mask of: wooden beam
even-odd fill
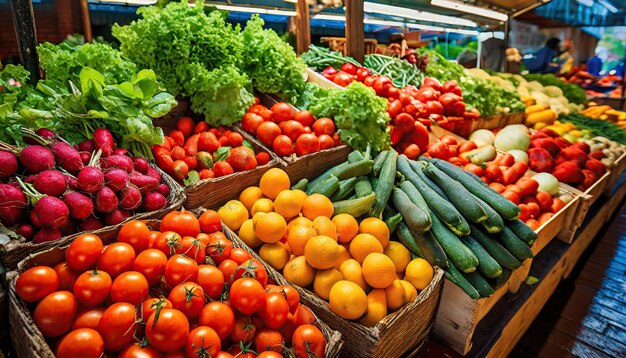
[[[362,64],[364,60],[365,50],[364,25],[364,0],[346,0],[344,1],[346,8],[346,44],[345,42],[346,55],[353,57],[356,60]]]
[[[36,50],[37,43],[37,39],[35,21],[33,7],[31,0],[11,0],[11,8],[18,47],[21,62],[31,75],[29,81],[34,84],[39,80],[39,62]]]
[[[81,14],[83,30],[84,37],[86,42],[91,42],[93,37],[92,33],[92,29],[91,25],[90,16],[88,5],[88,1],[86,0],[80,0],[81,10]]]
[[[296,7],[296,48],[298,55],[308,51],[311,42],[310,21],[308,0],[297,0]]]

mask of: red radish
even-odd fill
[[[167,205],[167,198],[160,193],[156,192],[152,192],[145,196],[143,199],[142,207],[146,212],[159,210],[163,208]]]
[[[159,184],[158,180],[150,176],[141,174],[141,173],[134,171],[130,173],[130,180],[131,184],[135,185],[140,190],[142,195],[145,195],[150,192],[154,191]]]
[[[20,188],[10,185],[0,183],[0,218],[3,224],[7,226],[13,226],[22,220],[25,215],[25,209],[28,205],[26,197]]]
[[[51,139],[55,138],[56,134],[52,131],[46,128],[41,128],[37,130],[34,133],[39,136],[46,139]],[[37,140],[34,138],[28,136],[24,136],[23,138],[24,142],[28,144],[33,145],[39,144]]]
[[[146,174],[157,179],[160,183],[161,181],[161,173],[157,170],[151,166],[148,166],[148,168]]]
[[[94,166],[98,161],[101,154],[99,149],[92,157],[90,161],[90,165],[82,169],[79,173],[77,177],[77,182],[79,190],[88,193],[94,193],[98,191],[104,184],[104,174],[100,168]]]
[[[127,154],[127,150],[124,148],[115,148],[113,152],[113,155],[119,155],[126,156]]]
[[[137,187],[133,185],[129,185],[121,191],[121,195],[120,200],[119,207],[126,210],[134,210],[140,207],[142,200],[142,196],[140,191]]]
[[[106,213],[111,212],[116,209],[117,209],[118,205],[118,199],[114,191],[108,187],[104,185],[98,192],[95,199],[95,205],[96,209],[100,212]]]
[[[36,174],[31,174],[24,178],[24,182],[32,184],[34,184],[35,180],[36,180],[37,176]]]
[[[67,182],[64,174],[59,171],[55,170],[46,170],[39,173],[36,178],[33,184],[35,189],[41,193],[52,196],[57,197],[61,196],[67,189]]]
[[[63,201],[67,206],[69,210],[70,215],[74,218],[81,220],[85,219],[91,215],[92,215],[94,208],[91,198],[79,192],[71,191],[64,195]]]
[[[69,210],[66,204],[61,199],[50,196],[43,196],[35,202],[32,213],[37,217],[42,226],[46,227],[59,228],[66,224],[69,217]]]
[[[70,235],[76,233],[78,229],[78,221],[75,219],[70,217],[67,221],[66,224],[59,228],[59,229],[63,235]]]
[[[100,159],[100,165],[102,169],[118,168],[126,170],[127,172],[131,172],[133,169],[133,163],[130,157],[127,156],[114,154],[108,157]]]
[[[61,232],[58,228],[45,228],[40,230],[34,235],[33,240],[34,243],[40,243],[52,241],[57,240],[63,236]]]
[[[102,150],[102,156],[107,157],[113,154],[113,151],[115,147],[115,142],[113,137],[111,133],[108,129],[103,128],[99,128],[94,131],[93,135],[93,139],[94,145],[96,150]]]
[[[105,214],[104,218],[104,222],[107,226],[119,224],[125,220],[130,217],[130,212],[126,210],[121,209],[117,209],[109,213]]]
[[[81,161],[83,162],[83,165],[88,165],[89,162],[91,158],[91,156],[90,152],[80,152]]]
[[[79,226],[80,230],[83,231],[91,231],[101,229],[103,226],[102,222],[94,216],[90,216],[82,222]]]
[[[106,185],[114,191],[120,191],[126,187],[127,187],[130,182],[130,178],[128,173],[124,169],[114,168],[106,172],[104,176]]]
[[[0,151],[0,179],[8,177],[14,174],[18,169],[19,165],[16,157],[13,153],[2,151]]]
[[[30,172],[34,173],[38,173],[44,170],[51,169],[55,167],[55,158],[52,152],[48,148],[38,145],[32,145],[23,149],[20,154],[20,161]]]
[[[76,173],[82,169],[84,165],[79,152],[71,145],[59,137],[55,136],[51,138],[45,138],[28,129],[22,128],[22,132],[31,137],[41,144],[49,146],[49,147],[53,154],[57,164],[66,170],[72,173]]]
[[[19,235],[27,239],[31,239],[33,236],[34,232],[34,228],[30,225],[26,223],[21,223],[23,224],[19,224],[15,229],[15,232]]]
[[[134,169],[139,172],[145,174],[147,173],[149,165],[146,159],[138,157],[134,157],[133,160]]]
[[[95,151],[95,147],[93,141],[91,140],[86,140],[82,142],[81,142],[76,145],[76,149],[79,151],[83,152],[87,152],[90,153]]]
[[[31,223],[32,223],[35,228],[42,228],[43,226],[40,221],[38,217],[36,216],[34,212],[31,211],[29,214],[29,218]]]
[[[164,183],[161,183],[155,190],[155,192],[161,193],[163,196],[168,197],[170,193],[170,190],[168,186]]]
[[[76,190],[78,189],[77,178],[70,175],[66,175],[66,179],[69,191],[70,190]]]

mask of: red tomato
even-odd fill
[[[287,121],[280,123],[283,124],[282,130],[283,134],[284,134],[290,138],[291,140],[295,142],[300,135],[305,133],[304,132],[304,126],[299,122],[295,120],[291,120]]]
[[[178,248],[182,246],[182,237],[177,233],[173,231],[164,231],[159,237],[155,239],[150,243],[150,247],[158,250],[164,253],[168,258],[175,254]]]
[[[117,358],[161,358],[161,354],[158,350],[148,345],[142,348],[142,343],[134,342],[127,346],[118,354]]]
[[[301,156],[319,151],[320,145],[319,138],[313,134],[303,134],[297,139],[295,147],[296,153],[299,156]]]
[[[200,228],[203,233],[210,234],[222,230],[222,226],[220,216],[216,211],[212,210],[206,210],[198,219],[200,224]]]
[[[536,198],[538,203],[541,210],[541,212],[547,212],[551,211],[551,210],[553,199],[551,195],[545,191],[537,190],[535,197]]]
[[[335,130],[335,125],[333,121],[329,118],[319,118],[313,125],[312,129],[317,136],[319,136],[323,134],[329,135],[329,136],[333,134]]]
[[[226,259],[221,262],[218,266],[218,268],[222,273],[224,281],[229,284],[233,282],[234,275],[233,275],[236,269],[238,268],[239,264],[238,265],[236,261],[230,259]]]
[[[119,276],[115,278],[111,286],[111,298],[113,302],[125,302],[137,305],[141,303],[148,296],[149,286],[147,280],[141,273],[134,271],[130,271],[119,274]]]
[[[172,304],[173,308],[177,309],[183,313],[187,317],[189,321],[193,321],[200,313],[204,305],[205,300],[204,297],[204,293],[201,286],[193,282],[185,282],[173,288],[169,294],[168,299]]]
[[[287,315],[287,319],[283,326],[278,329],[281,334],[284,338],[286,342],[286,343],[290,343],[294,332],[297,326],[295,316],[290,313]]]
[[[249,259],[241,264],[234,272],[234,280],[242,277],[246,277],[255,279],[260,282],[263,287],[267,286],[268,277],[267,272],[261,263],[254,259]]]
[[[352,75],[356,75],[357,73],[357,68],[354,64],[347,62],[340,67],[340,71],[342,71],[348,74]]]
[[[260,111],[258,114],[263,118],[264,122],[271,121],[273,116],[273,112],[271,110],[267,109]]]
[[[76,281],[73,290],[75,296],[79,303],[84,307],[90,307],[99,305],[103,303],[111,290],[112,282],[111,278],[107,272],[94,270],[92,271],[87,271],[80,275]]]
[[[103,250],[103,243],[97,235],[89,234],[85,234],[79,236],[71,243],[66,252],[66,261],[69,268],[75,271],[81,272],[86,270],[97,262]]]
[[[209,242],[210,242],[210,238],[209,234],[204,233],[200,233],[196,238],[197,239],[205,245],[205,249]]]
[[[248,111],[248,113],[259,113],[263,110],[266,110],[269,109],[265,106],[261,104],[254,104]]]
[[[292,338],[292,344],[297,358],[304,358],[312,356],[320,357],[324,357],[326,341],[321,331],[316,327],[310,324],[306,324],[296,328]]]
[[[149,317],[158,309],[169,308],[173,308],[172,303],[166,298],[161,296],[157,298],[150,298],[143,301],[141,305],[141,311],[140,311],[142,322],[146,322]]]
[[[273,151],[280,156],[289,156],[294,153],[294,148],[292,140],[286,135],[278,135],[274,140],[272,146]]]
[[[455,137],[451,135],[443,135],[439,140],[445,143],[450,146],[451,145],[458,145],[458,143]]]
[[[237,319],[234,324],[234,326],[230,336],[231,341],[236,344],[239,344],[239,342],[248,343],[252,341],[255,335],[256,331],[256,327],[252,322],[249,317],[243,317]]]
[[[343,72],[339,72],[334,76],[333,81],[336,84],[342,87],[346,87],[347,86],[353,81],[352,77],[348,74]]]
[[[217,267],[210,265],[198,265],[197,283],[201,286],[203,290],[205,295],[206,295],[213,300],[218,300],[223,291],[225,282],[224,277],[222,273]]]
[[[266,294],[261,283],[254,279],[248,278],[241,278],[235,281],[234,281],[230,289],[230,298],[232,306],[245,315],[251,315],[257,312],[264,304]]]
[[[188,237],[183,238],[182,246],[177,251],[178,254],[182,254],[195,260],[199,264],[204,263],[206,256],[206,248],[204,244],[199,240],[194,237]]]
[[[230,259],[235,261],[236,262],[240,265],[241,265],[248,260],[252,259],[252,256],[247,252],[241,248],[233,248],[230,252]]]
[[[230,257],[231,251],[233,247],[232,242],[226,238],[226,237],[220,230],[211,234],[209,243],[206,248],[207,254],[217,263],[219,263]]]
[[[264,328],[258,331],[255,338],[255,346],[258,353],[266,351],[274,351],[282,354],[282,345],[283,337],[278,331]]]
[[[299,326],[305,324],[313,324],[315,321],[315,317],[311,310],[307,307],[303,305],[299,305],[295,313],[296,323]]]
[[[48,295],[38,303],[33,313],[33,319],[36,325],[46,337],[57,337],[69,331],[78,312],[78,303],[73,294],[67,291],[57,291]]]
[[[74,284],[80,273],[72,270],[68,267],[65,261],[55,265],[54,269],[58,276],[59,282],[58,290],[62,290],[71,291],[73,288]]]
[[[189,335],[189,322],[183,313],[178,310],[169,308],[165,308],[158,312],[153,313],[149,318],[146,324],[145,334],[149,344],[155,348],[162,352],[169,352],[178,350],[184,346]]]
[[[301,110],[303,111],[296,112],[293,119],[298,122],[302,124],[303,127],[308,127],[312,126],[315,121],[315,118],[312,113],[306,110]]]
[[[151,234],[150,228],[143,221],[137,220],[133,220],[125,224],[124,224],[118,233],[117,238],[117,242],[124,242],[130,244],[137,253],[141,252],[149,247],[149,241]],[[163,224],[161,224],[161,228],[163,229]]]
[[[187,281],[195,282],[197,278],[198,265],[197,262],[190,258],[183,255],[178,254],[171,257],[168,261],[165,268],[165,282],[169,287],[173,287]]]
[[[530,217],[532,218],[536,218],[538,217],[540,212],[540,208],[538,204],[535,202],[529,202],[527,203],[526,204],[530,211]]]
[[[201,326],[205,326],[210,327],[216,331],[220,339],[224,341],[229,337],[235,325],[235,317],[232,309],[227,305],[221,302],[215,301],[207,303],[202,309],[198,317],[198,324]]]
[[[133,270],[142,274],[146,279],[149,285],[150,286],[154,286],[159,283],[165,271],[165,267],[168,260],[166,255],[158,249],[147,249],[139,254],[136,258],[133,265]]]
[[[414,144],[410,144],[404,149],[403,154],[407,156],[408,158],[409,159],[414,160],[418,158],[420,153],[420,149],[418,145]]]
[[[280,293],[276,292],[267,294],[263,305],[257,314],[268,328],[278,329],[287,321],[287,317],[289,313],[289,306],[284,296]]]
[[[395,118],[397,115],[401,113],[402,109],[402,104],[400,100],[395,100],[393,101],[388,103],[387,111],[389,115],[391,118]]]
[[[335,142],[331,136],[324,134],[323,134],[319,136],[320,150],[330,149],[334,147],[335,146]]]
[[[501,195],[503,196],[512,202],[517,205],[520,201],[519,196],[516,192],[505,190]]]
[[[268,146],[272,146],[274,139],[280,135],[281,131],[279,127],[276,123],[272,122],[263,122],[258,128],[256,134],[257,138],[264,144]]]
[[[272,351],[264,351],[257,355],[256,358],[283,358],[283,355],[280,353]]]
[[[399,93],[400,93],[398,88],[391,86],[389,88],[388,86],[385,95],[387,98],[391,99],[395,99],[399,97]]]
[[[288,103],[282,102],[278,102],[273,105],[270,109],[273,113],[273,121],[278,123],[292,119],[293,117],[291,110],[292,110]]]
[[[371,75],[369,69],[362,67],[363,68],[358,68],[356,72],[357,80],[362,82],[363,81],[369,76]]]
[[[284,286],[280,286],[282,293],[285,297],[288,303],[290,313],[295,314],[300,302],[300,295],[297,290],[293,287],[289,285],[282,285]]]
[[[264,122],[264,118],[259,115],[254,113],[247,113],[243,116],[242,121],[242,126],[243,130],[251,134],[255,134],[260,124]]]
[[[221,341],[217,334],[211,327],[199,326],[190,332],[185,345],[185,349],[186,357],[191,358],[215,357],[219,354],[221,347]]]
[[[105,248],[97,263],[97,269],[107,272],[113,279],[123,272],[131,270],[135,260],[135,252],[132,246],[126,243],[117,242],[109,245]]]
[[[172,211],[163,218],[161,222],[160,229],[162,232],[169,231],[174,231],[183,237],[188,236],[196,237],[200,232],[200,225],[195,215],[188,211]]]
[[[54,269],[46,266],[37,266],[32,268],[31,268],[21,274],[16,281],[16,292],[20,298],[27,302],[31,303],[39,301],[48,295],[58,290],[60,285],[59,277]]]
[[[56,351],[56,357],[61,358],[71,358],[75,357],[94,358],[98,358],[102,356],[104,351],[104,342],[102,337],[96,330],[89,328],[82,328],[72,331],[63,337],[59,342]]]
[[[98,329],[98,325],[103,314],[106,309],[103,307],[94,307],[88,308],[82,310],[77,314],[76,318],[73,323],[71,329],[74,330],[81,328],[90,328],[96,330]]]

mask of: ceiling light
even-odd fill
[[[364,2],[364,11],[370,13],[376,13],[384,15],[395,16],[416,20],[423,21],[442,23],[459,26],[470,27],[477,27],[478,25],[476,22],[469,20],[456,17],[442,15],[399,7],[369,2]]]
[[[365,18],[364,23],[372,25],[386,26],[395,27],[406,27],[406,24],[402,22],[390,21],[386,21],[370,19],[366,19]]]
[[[491,10],[454,1],[444,0],[431,0],[431,5],[455,10],[467,13],[497,20],[502,21],[508,21],[508,15],[503,13]]]
[[[617,13],[618,11],[618,10],[613,4],[606,0],[598,0],[598,4],[599,3],[612,13]]]
[[[583,5],[588,7],[592,7],[594,3],[593,0],[577,0],[577,2]]]
[[[279,10],[268,9],[267,11],[266,9],[266,14],[273,15],[287,16],[291,17],[295,17],[296,16],[296,12],[295,11]]]
[[[478,31],[472,30],[454,29],[435,26],[416,24],[407,24],[407,27],[410,28],[414,29],[431,31],[444,32],[456,33],[468,35],[476,36],[480,33]]]
[[[246,7],[239,6],[219,5],[215,5],[216,8],[220,10],[249,13],[258,13],[263,14],[267,13],[267,10],[262,8]]]
[[[320,20],[339,21],[345,21],[345,17],[344,16],[328,15],[321,14],[317,14],[317,15],[312,16],[311,19]]]

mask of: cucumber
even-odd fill
[[[447,196],[443,190],[429,178],[424,174],[423,170],[423,166],[428,163],[414,162],[416,161],[409,161],[410,165],[413,170],[420,178],[427,185],[440,195],[443,199],[448,200]]]
[[[406,224],[402,222],[396,226],[396,234],[398,239],[408,250],[417,255],[421,257],[426,259],[429,263],[433,264],[426,254],[424,254],[417,243],[417,241]]]
[[[470,235],[461,239],[464,244],[472,251],[479,260],[478,269],[481,273],[487,277],[492,278],[499,276],[502,272],[502,268],[476,240]]]
[[[345,162],[340,164],[327,170],[327,171],[323,173],[309,182],[309,187],[317,184],[322,181],[323,181],[332,175],[333,171],[338,170],[340,170],[349,164],[347,161]]]
[[[408,181],[412,183],[422,196],[427,203],[431,211],[435,213],[455,234],[459,236],[467,235],[471,232],[468,223],[456,208],[450,202],[438,195],[436,191],[426,184],[421,179],[411,168],[408,160],[406,156],[400,155],[398,158],[398,168],[402,174],[406,177]]]
[[[457,266],[462,272],[471,272],[475,270],[479,263],[477,258],[468,247],[463,244],[458,237],[431,212],[430,213],[432,221],[432,226],[431,230],[432,234],[440,244],[449,260]]]
[[[485,211],[488,217],[485,221],[481,222],[481,225],[486,229],[488,233],[493,234],[501,232],[502,228],[503,228],[504,224],[502,217],[492,208],[486,203],[476,196],[475,198]]]
[[[429,230],[432,224],[431,219],[428,213],[413,203],[405,192],[398,188],[393,188],[393,202],[396,209],[401,213],[404,220],[410,229],[416,233],[421,234]]]
[[[373,190],[376,190],[377,184],[378,186],[379,179],[378,177],[370,176],[369,179],[371,186]]]
[[[527,244],[515,235],[515,233],[505,226],[502,231],[499,235],[500,240],[510,253],[512,253],[515,257],[521,261],[533,257],[532,252]]]
[[[348,156],[348,162],[351,163],[352,163],[364,160],[365,158],[361,152],[357,150],[353,150]]]
[[[306,192],[308,196],[317,193],[330,197],[339,189],[339,179],[331,174],[330,176],[319,182],[309,185]]]
[[[487,219],[487,214],[480,204],[476,200],[475,196],[470,193],[462,184],[451,178],[431,163],[424,168],[424,173],[430,178],[445,192],[449,199],[465,218],[475,223],[479,223]]]
[[[390,150],[386,150],[379,153],[374,160],[373,173],[375,176],[379,176],[381,170],[384,162]]]
[[[336,215],[344,213],[349,214],[356,218],[369,212],[374,202],[375,196],[374,192],[369,195],[364,197],[346,200],[339,201],[333,203],[334,211],[334,215]]]
[[[478,292],[466,278],[451,262],[449,262],[446,270],[444,273],[445,277],[458,286],[465,292],[467,293],[470,298],[475,299],[479,299],[480,295]]]
[[[493,288],[482,275],[478,272],[474,272],[470,273],[464,273],[463,275],[467,280],[477,291],[481,298],[485,298],[490,296],[495,292]]]
[[[308,181],[308,179],[304,178],[299,181],[291,187],[291,190],[300,190],[305,191],[307,187]]]
[[[498,193],[494,190],[487,186],[481,185],[475,180],[470,177],[466,172],[452,164],[441,160],[434,163],[439,169],[455,180],[459,182],[471,193],[485,202],[501,215],[503,219],[510,220],[515,220],[519,218],[520,211],[519,207]]]
[[[504,247],[498,241],[498,240],[491,235],[486,234],[482,229],[472,225],[471,230],[471,234],[474,239],[481,244],[481,245],[498,264],[502,267],[511,270],[515,270],[521,266],[521,262]]]
[[[357,178],[355,185],[355,192],[357,197],[363,197],[373,193],[373,192],[372,186],[369,180],[366,176],[364,176]]]
[[[354,178],[350,178],[339,182],[339,188],[330,198],[332,202],[343,200],[349,197],[354,191],[354,189],[357,179],[355,176]]]
[[[464,170],[465,173],[473,179],[475,180],[482,185],[486,187],[490,188],[488,184],[484,181],[477,175],[471,172],[467,171]],[[440,159],[434,158],[429,161],[434,164],[435,164],[439,161],[441,161]]]
[[[383,211],[391,195],[392,190],[394,186],[396,170],[397,154],[395,150],[391,149],[387,155],[381,169],[378,183],[374,191],[376,194],[376,198],[373,206],[369,214],[372,217],[379,217]]]
[[[401,214],[400,213],[396,213],[388,204],[384,209],[383,214],[383,219],[388,228],[389,228],[390,234],[393,234],[397,226],[403,219]]]
[[[506,223],[507,225],[515,234],[517,236],[528,245],[532,245],[539,235],[527,225],[520,220],[514,220]]]
[[[361,161],[352,163],[348,163],[345,167],[335,167],[331,174],[332,175],[336,176],[339,180],[343,180],[364,175],[368,175],[372,170],[374,162],[373,160],[363,160]]]
[[[502,273],[501,275],[495,278],[487,280],[492,287],[496,290],[503,286],[503,285],[507,283],[513,271],[505,268],[503,268]]]

